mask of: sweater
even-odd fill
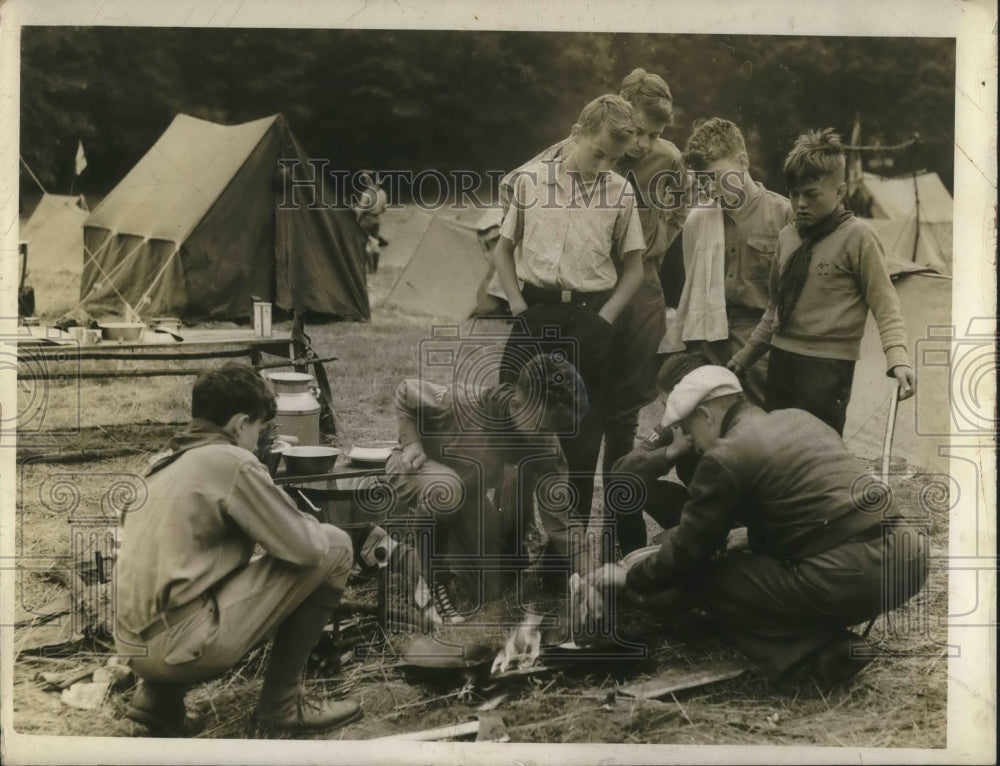
[[[899,300],[887,269],[883,247],[869,223],[853,217],[814,245],[808,273],[800,296],[785,325],[776,328],[776,300],[778,280],[786,262],[802,242],[795,225],[788,225],[779,233],[776,257],[770,273],[770,299],[766,310],[746,345],[734,357],[734,361],[748,369],[771,346],[799,355],[832,359],[858,360],[869,309],[873,314],[879,330],[889,373],[895,366],[908,365],[906,329]]]

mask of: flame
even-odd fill
[[[490,673],[504,672],[513,667],[531,667],[540,655],[541,643],[541,633],[539,626],[544,618],[539,614],[528,614],[522,623],[509,636],[503,649],[496,655]]]

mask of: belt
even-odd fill
[[[522,289],[522,296],[527,304],[561,305],[559,304],[574,305],[597,310],[610,298],[613,290],[586,292],[573,291],[550,288],[542,288],[529,284],[525,284]]]
[[[203,595],[188,603],[171,609],[159,615],[153,623],[137,634],[145,640],[150,640],[164,631],[178,624],[200,610],[204,608],[209,599],[208,595]]]

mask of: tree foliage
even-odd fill
[[[860,115],[863,143],[893,144],[919,134],[924,141],[895,157],[894,171],[924,168],[937,171],[952,188],[955,50],[954,40],[866,38],[359,30],[274,30],[28,27],[22,31],[21,155],[51,191],[68,191],[78,139],[85,145],[89,165],[76,188],[100,195],[108,192],[152,145],[178,111],[227,124],[283,112],[306,150],[343,168],[507,170],[566,134],[583,104],[603,92],[616,91],[621,78],[637,65],[665,76],[674,92],[676,119],[666,136],[682,146],[694,120],[712,116],[730,117],[744,128],[755,173],[768,185],[781,190],[780,164],[796,135],[806,128],[832,126],[848,138],[856,115]]]

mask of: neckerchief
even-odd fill
[[[799,298],[808,275],[813,250],[813,246],[834,231],[844,222],[854,217],[854,213],[840,206],[823,220],[811,226],[796,226],[802,242],[788,259],[779,279],[777,301],[777,322],[779,327],[784,326]]]

